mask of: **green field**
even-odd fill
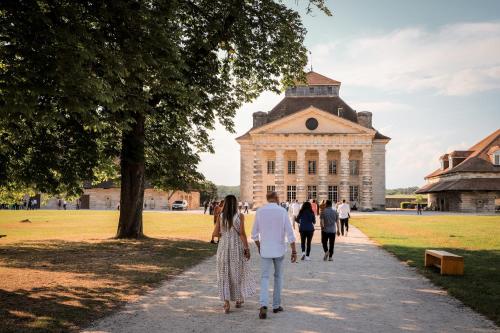
[[[144,213],[144,231],[149,238],[141,240],[114,240],[119,212],[111,211],[40,211],[0,211],[0,235],[7,235],[0,239],[0,332],[58,332],[77,331],[99,317],[107,315],[126,302],[136,299],[141,294],[155,287],[162,281],[178,274],[187,268],[214,254],[217,246],[209,243],[213,228],[213,216],[196,214],[148,212]]]
[[[356,216],[350,222],[356,226],[385,249],[417,269],[435,283],[447,289],[449,293],[459,299],[464,303],[500,324],[500,216],[399,216],[373,215],[371,216]],[[434,269],[424,269],[424,255],[425,249],[441,249],[463,256],[465,263],[465,276],[442,276]]]

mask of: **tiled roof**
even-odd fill
[[[460,172],[498,172],[500,175],[500,167],[493,164],[488,155],[488,151],[490,147],[500,145],[500,128],[476,144],[466,151],[456,151],[449,154],[453,157],[466,157],[465,160],[460,163],[455,167],[444,170],[438,169],[426,176],[425,177],[426,179],[441,175]],[[456,153],[456,156],[453,154]]]
[[[436,192],[449,191],[500,191],[500,178],[474,178],[472,179],[463,179],[444,181],[440,181],[435,183],[431,183],[424,186],[414,193],[421,194],[432,193]]]
[[[311,72],[306,73],[306,82],[301,83],[299,82],[295,83],[298,85],[339,85],[342,83],[339,81],[337,81],[320,74],[313,71],[309,71]]]

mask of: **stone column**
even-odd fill
[[[263,187],[263,162],[264,164],[263,157],[263,150],[257,148],[255,151],[253,165],[253,201],[252,208],[257,208],[261,206],[264,202],[264,194],[265,190]]]
[[[240,201],[244,202],[248,201],[249,203],[253,201],[253,171],[254,155],[255,153],[251,145],[242,145],[240,151]]]
[[[369,211],[373,210],[373,200],[372,177],[372,153],[371,148],[366,148],[362,149],[362,158],[360,171],[361,175],[361,187],[360,191],[361,199],[360,197],[361,205],[361,209],[365,211]]]
[[[285,191],[284,186],[284,180],[285,170],[284,155],[285,151],[282,149],[277,149],[275,152],[275,188],[281,202],[282,201],[286,201]]]
[[[299,149],[295,152],[297,153],[296,170],[297,195],[297,200],[301,203],[306,200],[306,184],[305,186],[306,168],[305,156],[306,150],[304,149]]]
[[[325,200],[328,198],[328,186],[327,182],[328,170],[328,164],[327,157],[328,149],[324,148],[318,150],[319,157],[318,164],[318,201]]]
[[[349,149],[340,149],[340,170],[339,174],[340,178],[339,185],[339,197],[340,201],[344,200],[349,201],[349,180],[350,176],[349,165]]]

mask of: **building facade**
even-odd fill
[[[83,195],[77,200],[67,202],[67,209],[76,209],[78,204],[78,209],[107,210],[117,210],[120,202],[120,188],[115,186],[112,182],[106,182],[95,186],[85,186]],[[169,209],[174,201],[181,200],[186,200],[188,205],[188,209],[198,209],[200,206],[200,193],[196,191],[190,192],[176,191],[172,193],[171,191],[164,191],[146,187],[144,195],[144,209],[149,210],[165,210]],[[47,198],[42,198],[41,208],[46,209],[60,209],[60,201],[64,200],[55,197]]]
[[[436,210],[481,213],[494,213],[500,205],[500,129],[494,132],[467,150],[463,151],[454,151],[440,157],[441,167],[425,177],[427,184],[415,193],[428,194],[428,202],[430,207]]]
[[[240,146],[241,177],[240,182],[240,200],[251,202],[254,208],[264,205],[266,193],[270,191],[277,191],[281,201],[290,201],[297,200],[301,202],[311,199],[321,200],[329,199],[335,202],[345,199],[352,206],[362,210],[385,209],[385,147],[390,139],[376,131],[372,125],[372,112],[356,112],[339,97],[340,82],[311,71],[306,76],[307,82],[286,90],[284,99],[269,112],[254,112],[253,117],[253,127],[246,133],[236,139]]]

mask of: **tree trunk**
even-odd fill
[[[144,236],[143,231],[143,222],[142,217],[144,196],[145,170],[144,137],[144,124],[145,120],[143,115],[137,114],[134,116],[136,121],[132,126],[131,130],[123,134],[120,163],[121,173],[120,218],[116,238],[140,238]]]

